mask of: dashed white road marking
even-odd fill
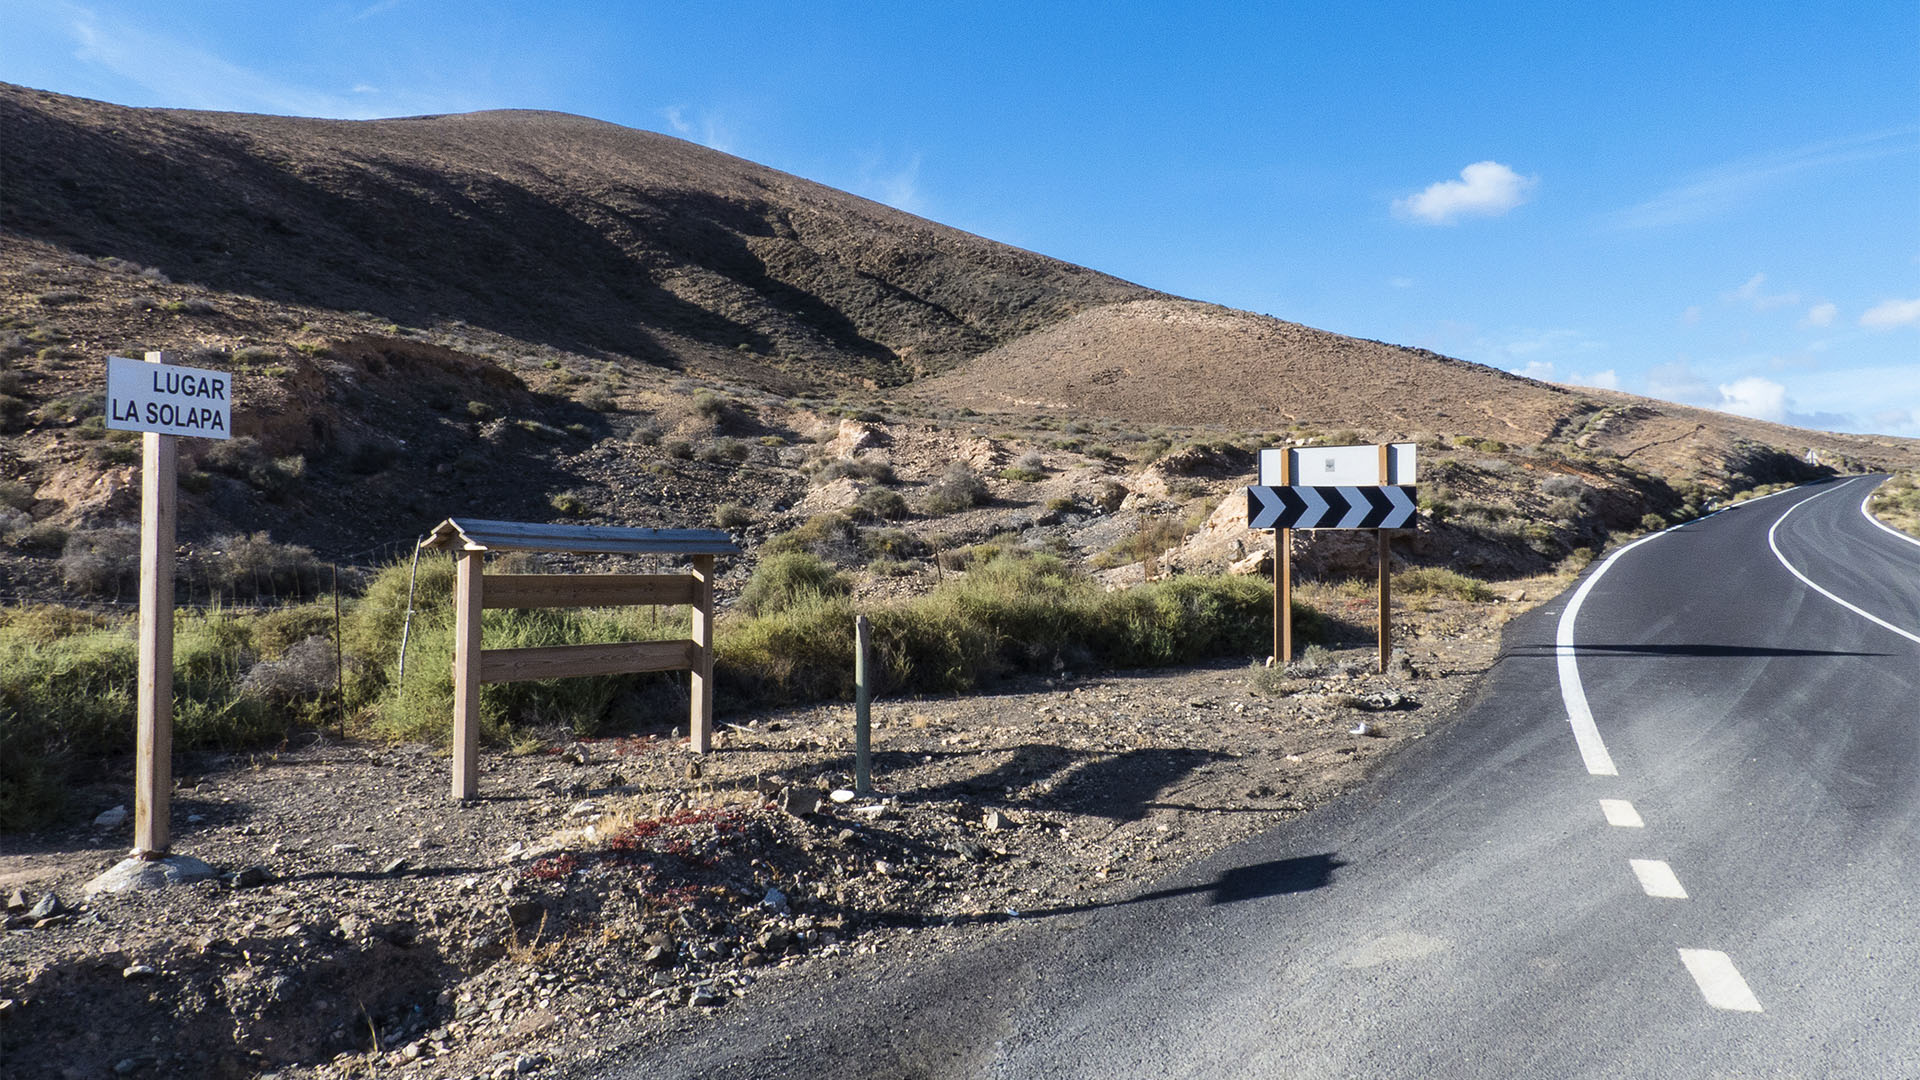
[[[1687,894],[1669,864],[1660,860],[1631,859],[1630,865],[1645,893],[1651,897],[1673,899],[1687,899]]]
[[[1715,950],[1679,948],[1679,953],[1683,963],[1696,982],[1708,1004],[1717,1009],[1758,1013],[1764,1011],[1726,953]]]
[[[1609,826],[1623,828],[1645,828],[1644,822],[1630,801],[1618,799],[1602,799],[1598,801]]]

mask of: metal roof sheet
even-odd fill
[[[421,548],[478,551],[503,551],[514,550],[618,554],[687,554],[720,555],[738,554],[741,550],[726,531],[714,529],[660,529],[590,525],[567,525],[450,518],[439,525],[420,543]]]

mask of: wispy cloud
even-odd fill
[[[1513,373],[1544,381],[1614,390],[1620,389],[1621,381],[1617,371],[1612,368],[1585,373],[1571,371],[1563,375],[1559,374],[1556,366],[1552,361],[1529,361]]]
[[[1756,273],[1741,286],[1723,293],[1721,298],[1727,302],[1748,307],[1758,312],[1796,305],[1801,301],[1797,292],[1771,293],[1765,291],[1766,273]]]
[[[66,4],[57,9],[75,61],[145,90],[155,102],[170,107],[334,118],[361,119],[409,113],[463,111],[476,105],[437,98],[387,94],[367,83],[357,83],[340,92],[289,82],[257,68],[234,62],[199,45],[121,17],[105,15],[84,5]],[[382,2],[362,11],[359,17],[374,15],[394,4]]]
[[[1761,192],[1801,174],[1920,149],[1920,126],[1904,128],[1833,140],[1727,163],[1698,173],[1640,203],[1609,215],[1605,223],[1619,229],[1647,229],[1685,224],[1721,215],[1753,198]]]
[[[896,164],[888,164],[882,154],[874,153],[863,159],[858,176],[847,189],[909,213],[922,213],[925,208],[924,193],[920,183],[921,155],[913,154],[906,161]]]
[[[1538,177],[1522,176],[1505,164],[1489,160],[1470,164],[1461,170],[1460,179],[1436,182],[1417,194],[1393,201],[1392,208],[1396,216],[1432,225],[1451,225],[1462,216],[1499,216],[1524,203],[1538,182]]]
[[[1836,318],[1838,313],[1837,305],[1831,302],[1823,302],[1814,304],[1810,307],[1800,323],[1803,328],[1822,328],[1831,326]]]
[[[734,153],[737,142],[733,131],[718,113],[705,109],[690,111],[687,106],[676,105],[663,108],[660,113],[674,135],[725,153]]]
[[[1902,326],[1920,324],[1920,298],[1887,300],[1870,308],[1860,316],[1859,325],[1868,329],[1885,330]]]

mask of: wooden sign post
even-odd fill
[[[231,376],[226,373],[172,366],[165,352],[147,352],[144,363],[120,357],[108,358],[107,428],[143,432],[139,666],[137,692],[134,856],[147,861],[166,858],[170,844],[170,806],[173,672],[174,572],[178,489],[176,437],[185,436],[226,439],[231,431]]]
[[[1414,444],[1379,444],[1375,446],[1283,448],[1261,451],[1259,484],[1248,489],[1248,526],[1252,529],[1271,528],[1276,531],[1275,574],[1275,663],[1283,665],[1292,660],[1291,593],[1291,533],[1294,528],[1366,528],[1378,533],[1379,585],[1379,670],[1387,671],[1391,650],[1390,530],[1411,526],[1418,509],[1412,482],[1416,471]]]

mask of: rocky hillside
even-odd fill
[[[1544,384],[1459,360],[1176,298],[961,232],[680,140],[572,116],[517,111],[355,122],[127,108],[0,85],[0,598],[123,593],[124,529],[137,518],[135,438],[103,427],[103,357],[159,349],[236,376],[235,441],[184,443],[182,543],[238,551],[220,539],[247,535],[350,562],[399,551],[438,520],[455,515],[666,526],[723,523],[752,544],[829,511],[850,516],[854,531],[818,543],[845,565],[881,565],[873,588],[908,592],[940,577],[939,554],[997,537],[1075,554],[1097,568],[1153,570],[1253,474],[1253,450],[1282,441],[1420,439],[1436,521],[1407,555],[1494,573],[1524,573],[1646,521],[1690,513],[1743,488],[1819,474],[1804,461],[1810,448],[1829,469],[1920,465],[1915,442],[1807,432],[1619,395]],[[1214,544],[1223,559],[1245,555],[1244,537]]]

